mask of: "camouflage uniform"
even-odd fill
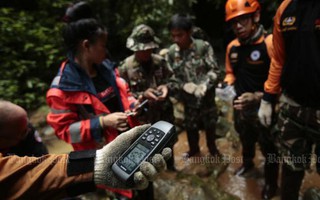
[[[134,96],[137,98],[143,94],[148,88],[152,88],[156,89],[160,85],[166,84],[167,80],[171,76],[172,72],[170,68],[168,68],[167,64],[164,58],[156,54],[152,53],[150,60],[146,63],[141,63],[137,60],[135,55],[131,55],[121,62],[119,69],[120,74],[129,84],[130,89]],[[155,35],[153,30],[147,25],[141,24],[133,29],[132,33],[127,40],[127,48],[133,51],[142,51],[150,49],[158,48],[158,44],[159,40]],[[172,105],[168,98],[163,101],[153,102],[149,101],[147,107],[147,112],[139,117],[140,121],[144,123],[154,123],[160,120],[164,120],[173,123],[173,110]]]
[[[199,152],[199,144],[198,146],[199,136],[198,131],[203,128],[206,132],[207,145],[212,156],[218,152],[215,145],[215,133],[217,117],[217,111],[215,103],[215,87],[218,80],[211,81],[207,73],[213,72],[219,76],[220,72],[217,62],[214,56],[214,52],[211,46],[208,42],[198,39],[193,39],[192,43],[189,49],[182,51],[177,44],[172,44],[166,57],[171,69],[173,70],[174,74],[171,78],[169,83],[170,95],[177,99],[179,101],[183,102],[185,109],[185,120],[184,122],[188,137],[190,152]],[[183,89],[184,84],[189,82],[192,82],[196,84],[206,84],[207,88],[205,96],[201,98],[198,98],[194,95],[186,93]]]
[[[149,88],[155,88],[160,85],[165,84],[170,76],[171,76],[172,72],[168,67],[164,59],[160,56],[156,54],[151,54],[151,60],[147,66],[142,65],[136,60],[134,54],[126,58],[120,65],[119,71],[121,76],[129,83],[130,90],[137,99],[143,92]],[[162,120],[173,122],[173,110],[172,105],[168,98],[164,101],[154,102],[149,102],[148,107],[148,111],[143,115],[139,117],[141,121],[148,123],[153,123],[157,121]]]
[[[159,38],[156,37],[154,32],[151,27],[148,26],[144,24],[142,24],[137,26],[133,29],[133,30],[130,36],[128,37],[126,45],[127,48],[133,51],[141,51],[150,49],[154,49],[159,47],[158,43],[160,43],[160,42]]]
[[[121,77],[122,77],[128,82],[131,92],[134,97],[139,98],[148,88],[152,88],[156,89],[159,85],[165,84],[168,78],[171,76],[172,72],[168,67],[165,60],[160,56],[152,53],[150,60],[146,63],[139,63],[135,54],[128,57],[120,63],[119,72]],[[137,26],[133,29],[132,34],[128,37],[126,47],[135,52],[158,48],[159,39],[155,35],[153,30],[147,25],[142,24]],[[144,113],[138,117],[141,123],[154,123],[160,120],[164,120],[173,123],[173,108],[168,96],[165,101],[159,101],[155,102],[149,101]],[[145,200],[144,199],[152,200],[154,195],[153,192],[153,188],[152,184],[149,184],[148,188],[139,192],[137,199]],[[174,159],[173,157],[167,161],[167,168],[174,169]],[[176,138],[170,147],[172,148]]]
[[[283,157],[283,160],[290,169],[294,171],[302,171],[310,168],[312,152],[313,145],[316,144],[314,152],[316,155],[316,165],[318,173],[320,173],[320,164],[319,160],[320,156],[320,109],[316,109],[309,107],[304,107],[295,102],[290,98],[283,94],[280,99],[281,103],[280,111],[278,120],[277,127],[280,132],[277,138],[280,144],[279,146],[280,152]]]

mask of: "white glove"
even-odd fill
[[[134,183],[125,183],[118,179],[111,169],[112,164],[117,160],[120,156],[144,131],[150,127],[148,124],[135,127],[128,131],[121,134],[114,140],[105,146],[101,149],[96,151],[96,157],[94,165],[94,181],[96,185],[106,186],[114,188],[131,189],[145,189],[148,185],[150,181],[154,180],[159,171],[166,169],[166,164],[165,160],[169,159],[172,155],[172,151],[170,148],[166,148],[162,151],[162,155],[156,154],[152,157],[151,162],[143,162],[140,167],[140,171],[137,171],[134,175]]]
[[[193,94],[197,87],[197,85],[192,82],[187,82],[189,83],[184,84],[183,89],[184,91],[190,94]]]
[[[259,111],[258,112],[258,116],[260,121],[263,126],[267,127],[271,125],[272,109],[272,104],[269,102],[262,99],[260,105]]]
[[[213,72],[210,72],[206,75],[208,75],[209,79],[211,82],[215,82],[217,79],[217,74]]]
[[[205,96],[207,89],[207,88],[206,84],[199,84],[196,89],[195,88],[194,94],[197,98],[201,98],[201,97]]]

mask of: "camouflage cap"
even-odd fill
[[[139,51],[157,48],[159,47],[158,44],[160,41],[155,35],[155,34],[152,28],[144,24],[142,24],[137,26],[133,29],[133,30],[131,34],[128,38],[127,40],[126,47],[133,51]]]

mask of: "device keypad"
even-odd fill
[[[163,131],[160,130],[155,128],[151,128],[142,136],[142,140],[146,141],[147,143],[151,144],[152,148],[156,143],[158,143],[163,136],[164,135]]]

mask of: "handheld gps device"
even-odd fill
[[[118,178],[125,182],[132,178],[134,173],[139,169],[141,163],[160,151],[168,145],[169,145],[171,141],[174,137],[172,137],[176,134],[174,125],[170,123],[163,121],[158,121],[150,127],[130,146],[120,157],[112,166],[112,171],[116,174]]]

